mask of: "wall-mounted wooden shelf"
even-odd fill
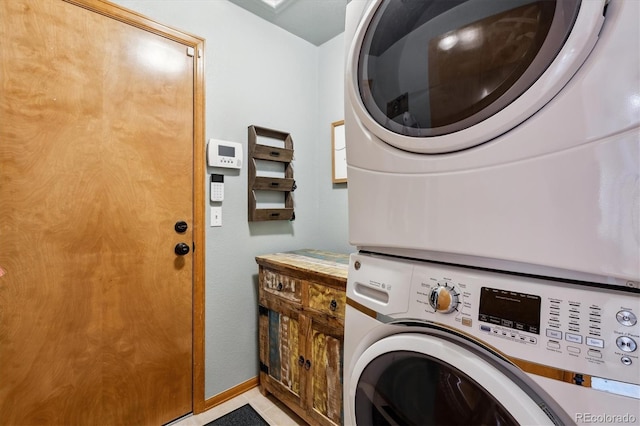
[[[248,129],[248,146],[249,150],[248,157],[248,221],[295,220],[292,192],[297,188],[293,175],[293,168],[291,163],[293,159],[293,141],[289,133],[251,125]],[[283,193],[284,201],[284,208],[257,208],[256,191],[277,191]],[[282,163],[284,168],[284,178],[274,177],[257,176],[257,169],[256,160],[261,160]],[[258,136],[283,141],[283,148],[257,143]]]

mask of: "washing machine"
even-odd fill
[[[351,254],[348,272],[344,369],[344,416],[346,425],[526,425],[599,423],[604,424],[636,424],[640,419],[640,364],[637,345],[640,340],[640,300],[632,290],[565,283],[561,286],[552,281],[476,268],[372,254]]]
[[[349,241],[360,250],[619,287],[640,288],[640,25],[640,2],[620,0],[353,0],[347,5],[346,32],[345,122],[349,193]]]

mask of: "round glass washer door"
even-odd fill
[[[348,61],[347,74],[348,95],[357,115],[367,128],[385,142],[398,148],[417,153],[442,153],[458,151],[486,142],[512,129],[540,109],[560,91],[583,63],[595,44],[604,19],[603,12],[607,0],[377,0],[372,2],[357,30]]]
[[[407,333],[387,337],[375,343],[364,351],[351,372],[348,394],[353,412],[345,413],[345,424],[380,425],[466,425],[475,424],[508,426],[523,424],[550,425],[571,422],[566,413],[556,413],[547,405],[540,392],[526,386],[527,379],[520,380],[519,384],[497,365],[458,344],[425,334]]]

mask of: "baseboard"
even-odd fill
[[[214,407],[223,403],[259,385],[259,377],[254,377],[234,387],[220,393],[204,401],[204,411]]]

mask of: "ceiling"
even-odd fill
[[[304,39],[317,46],[322,44],[344,31],[345,11],[348,0],[285,0],[276,8],[271,7],[260,0],[228,0],[231,2],[286,30],[291,33]]]

